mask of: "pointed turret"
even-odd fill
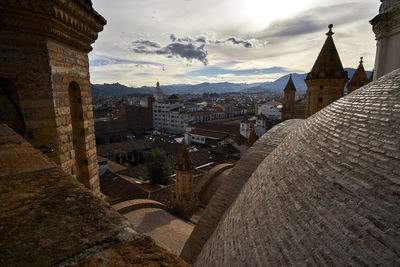
[[[256,135],[254,127],[252,127],[249,137],[247,141],[247,148],[249,148],[258,140],[258,136]]]
[[[350,81],[347,85],[348,90],[348,94],[349,94],[359,88],[368,83],[368,78],[366,74],[365,70],[363,66],[363,57],[360,57],[360,60],[359,65]]]
[[[189,171],[194,169],[194,166],[189,154],[187,150],[187,147],[184,141],[182,143],[181,150],[178,156],[178,159],[175,165],[175,170],[182,171]]]
[[[333,34],[332,29],[333,25],[330,23],[328,33],[326,33],[327,37],[323,46],[311,71],[307,75],[305,80],[307,87],[306,118],[312,115],[340,98],[344,96],[344,88],[348,80],[348,73],[344,70],[334,43],[332,36]]]
[[[343,68],[341,61],[332,37],[333,33],[332,30],[333,24],[330,24],[328,33],[326,33],[327,37],[325,42],[313,66],[312,70],[308,74],[306,79],[329,78],[348,78],[347,72]]]
[[[284,89],[284,101],[283,106],[281,110],[282,118],[282,120],[290,119],[294,118],[295,106],[295,98],[296,88],[294,84],[292,79],[292,75],[290,75],[289,79]]]
[[[288,81],[284,89],[284,91],[296,91],[296,88],[292,79],[292,75],[291,73]]]
[[[171,200],[172,204],[177,212],[184,214],[188,214],[194,210],[197,206],[198,200],[197,195],[194,191],[193,178],[194,169],[194,165],[190,158],[185,142],[183,140],[181,150],[178,156],[178,159],[175,165],[175,175],[176,181],[175,192],[172,193]]]
[[[163,101],[164,99],[164,95],[161,88],[160,89],[160,84],[157,80],[156,85],[155,89],[154,87],[153,95],[155,99],[155,101]]]

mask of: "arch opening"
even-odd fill
[[[89,177],[88,162],[85,144],[86,144],[85,139],[84,121],[82,104],[81,91],[78,83],[73,81],[69,85],[69,96],[70,108],[72,131],[73,154],[73,158],[72,175],[74,176],[82,183],[88,188],[90,188]]]
[[[16,132],[22,136],[25,136],[26,128],[25,123],[20,107],[17,91],[13,83],[0,77],[0,123],[5,123]]]

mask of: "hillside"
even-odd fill
[[[203,83],[194,85],[188,84],[164,85],[166,86],[161,85],[163,92],[168,95],[171,94],[189,94],[216,93],[238,92],[255,93],[261,93],[278,92],[283,90],[289,78],[290,74],[287,74],[272,82],[256,83],[249,84],[243,83],[232,83],[228,82],[216,83]],[[91,84],[92,96],[94,97],[115,96],[113,97],[132,95],[151,95],[153,91],[154,87],[145,86],[138,88],[124,86],[118,83],[112,84]],[[297,90],[297,94],[304,94],[307,88],[304,79],[306,78],[306,74],[292,73],[292,78]],[[350,80],[356,70],[352,68],[344,68],[347,72]],[[368,78],[371,75],[372,71],[367,71]]]

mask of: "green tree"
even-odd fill
[[[166,152],[160,149],[156,148],[150,151],[145,153],[146,169],[148,177],[152,185],[160,184],[167,185],[169,181],[169,177],[172,172],[172,167],[170,162],[167,157]]]

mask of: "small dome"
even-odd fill
[[[313,115],[287,136],[283,141],[256,169],[203,248],[194,266],[246,266],[288,266],[292,265],[329,266],[399,266],[400,228],[400,68],[340,99]]]

